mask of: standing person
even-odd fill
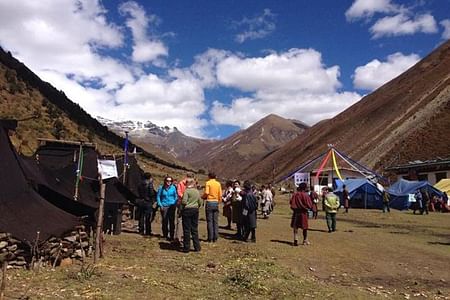
[[[205,211],[206,211],[207,226],[208,238],[208,242],[216,242],[218,238],[218,230],[219,226],[218,222],[219,212],[219,203],[221,200],[222,194],[222,190],[221,185],[216,179],[215,173],[211,172],[208,175],[209,180],[206,182],[203,197],[206,201]]]
[[[137,201],[139,216],[139,233],[143,235],[152,235],[151,222],[152,220],[153,208],[156,198],[156,193],[153,186],[153,181],[152,177],[149,172],[144,173],[142,182],[139,184],[138,189],[139,198]]]
[[[271,213],[274,209],[275,205],[275,199],[276,191],[274,186],[270,183],[269,182],[268,187],[270,190],[272,194],[272,199],[270,207],[270,211]]]
[[[333,189],[329,187],[328,186],[327,192],[325,196],[325,204],[326,218],[328,230],[329,233],[337,231],[336,230],[336,217],[337,209],[338,209],[340,205],[338,196],[333,193]]]
[[[314,190],[313,186],[311,186],[309,195],[312,202],[312,206],[313,216],[314,219],[317,219],[318,215],[318,210],[319,196]]]
[[[415,194],[414,195],[415,200],[416,200],[414,204],[413,202],[413,214],[416,214],[416,210],[422,211],[422,207],[423,203],[422,195],[420,191],[421,190],[416,190]]]
[[[422,196],[422,200],[421,215],[423,215],[424,211],[427,215],[429,214],[429,210],[430,198],[428,191],[427,192],[426,188],[422,188],[421,192],[420,192]]]
[[[273,199],[273,196],[271,191],[267,185],[267,187],[263,186],[261,187],[263,188],[262,195],[262,208],[263,216],[265,219],[269,217],[271,211],[271,207]]]
[[[170,241],[174,241],[175,221],[176,205],[178,197],[177,193],[176,188],[172,183],[172,177],[166,176],[163,184],[159,188],[157,194],[157,202],[160,209],[162,225],[162,231],[163,237]]]
[[[183,252],[190,252],[190,239],[192,238],[194,249],[197,252],[201,250],[198,234],[198,230],[199,208],[203,203],[199,192],[196,187],[195,180],[189,176],[185,181],[186,187],[182,199],[180,207],[182,217],[183,233]]]
[[[237,233],[236,231],[235,238],[237,239],[241,239],[243,238],[242,217],[242,197],[241,193],[240,182],[239,180],[235,180],[233,184],[232,205],[232,215],[233,223],[235,223],[237,228]]]
[[[225,185],[226,187],[225,191],[224,191],[222,196],[223,210],[223,216],[227,218],[227,225],[225,228],[230,230],[231,229],[232,215],[232,206],[233,186],[233,182],[229,180],[228,180]]]
[[[387,191],[385,190],[383,190],[383,213],[386,213],[386,211],[390,213],[390,207],[389,203],[390,201],[390,197]]]
[[[181,244],[183,231],[182,223],[181,206],[181,201],[184,193],[187,187],[187,180],[189,179],[193,179],[194,181],[194,175],[191,173],[187,173],[185,178],[178,182],[176,186],[178,199],[177,200],[177,205],[175,228],[175,241],[177,244]]]
[[[348,213],[349,204],[350,196],[349,198],[349,193],[347,188],[346,185],[343,185],[343,198],[345,213]]]
[[[257,200],[256,196],[252,190],[251,182],[247,180],[244,183],[244,192],[242,198],[242,223],[244,230],[243,241],[247,241],[251,233],[251,242],[256,242],[256,234],[257,212]]]
[[[294,237],[294,246],[298,246],[298,229],[301,228],[303,229],[303,245],[309,245],[310,243],[307,238],[308,224],[308,210],[312,208],[311,200],[309,196],[306,192],[307,187],[306,183],[302,182],[297,188],[297,191],[293,195],[290,200],[290,207],[293,212],[291,220],[291,228],[293,229]]]

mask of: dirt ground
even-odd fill
[[[233,240],[233,231],[220,229],[221,239],[215,244],[202,243],[202,252],[181,253],[169,243],[157,236],[148,238],[138,236],[131,227],[119,236],[106,236],[105,256],[95,268],[90,259],[83,266],[78,262],[66,267],[42,268],[36,271],[7,270],[6,299],[228,299],[248,297],[259,299],[303,299],[307,298],[330,299],[450,299],[450,214],[432,213],[428,215],[414,215],[410,212],[391,211],[388,215],[376,210],[351,209],[347,215],[340,210],[337,217],[337,232],[328,234],[323,212],[319,212],[319,219],[310,221],[309,246],[292,246],[292,233],[289,227],[290,213],[287,203],[289,195],[279,195],[274,214],[268,219],[258,219],[257,243],[249,243]],[[202,241],[206,236],[206,225],[203,210],[199,227]],[[160,233],[160,223],[153,223],[154,233]],[[220,219],[223,226],[226,220]]]

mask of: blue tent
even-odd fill
[[[409,194],[414,194],[417,190],[426,189],[431,197],[434,195],[442,196],[442,192],[433,187],[428,181],[409,181],[404,179],[400,179],[400,180],[393,184],[388,190],[389,195],[391,200],[390,203],[390,207],[401,210],[407,210],[410,206],[409,198]]]
[[[382,208],[383,198],[382,193],[376,186],[376,185],[367,179],[349,179],[337,182],[337,188],[334,193],[339,196],[342,202],[343,185],[346,185],[350,197],[349,206],[353,208],[373,208],[380,209]]]

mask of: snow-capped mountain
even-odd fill
[[[178,130],[175,126],[171,128],[167,126],[162,127],[155,124],[150,121],[145,122],[128,120],[124,121],[115,121],[111,120],[98,116],[97,115],[97,120],[102,124],[106,126],[111,130],[115,132],[124,136],[127,131],[129,134],[129,136],[138,137],[145,137],[150,134],[160,136],[165,137],[174,132],[178,132]]]
[[[129,138],[135,143],[143,147],[149,144],[155,146],[174,157],[184,157],[188,155],[199,146],[210,141],[187,136],[182,133],[175,127],[159,126],[149,121],[144,122],[131,120],[121,121],[115,121],[104,118],[98,116],[97,119],[100,123],[108,127],[112,131],[122,136],[125,136],[125,132],[128,132]]]

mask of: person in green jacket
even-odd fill
[[[203,203],[199,192],[195,186],[195,180],[192,178],[186,178],[186,189],[183,194],[180,207],[181,211],[183,231],[183,249],[182,251],[186,253],[190,251],[190,240],[192,235],[192,239],[194,246],[194,251],[199,252],[201,249],[198,234],[198,230],[199,208]]]
[[[336,216],[337,210],[340,206],[339,197],[333,193],[333,189],[329,187],[325,196],[325,201],[324,201],[328,231],[330,233],[336,231]]]

